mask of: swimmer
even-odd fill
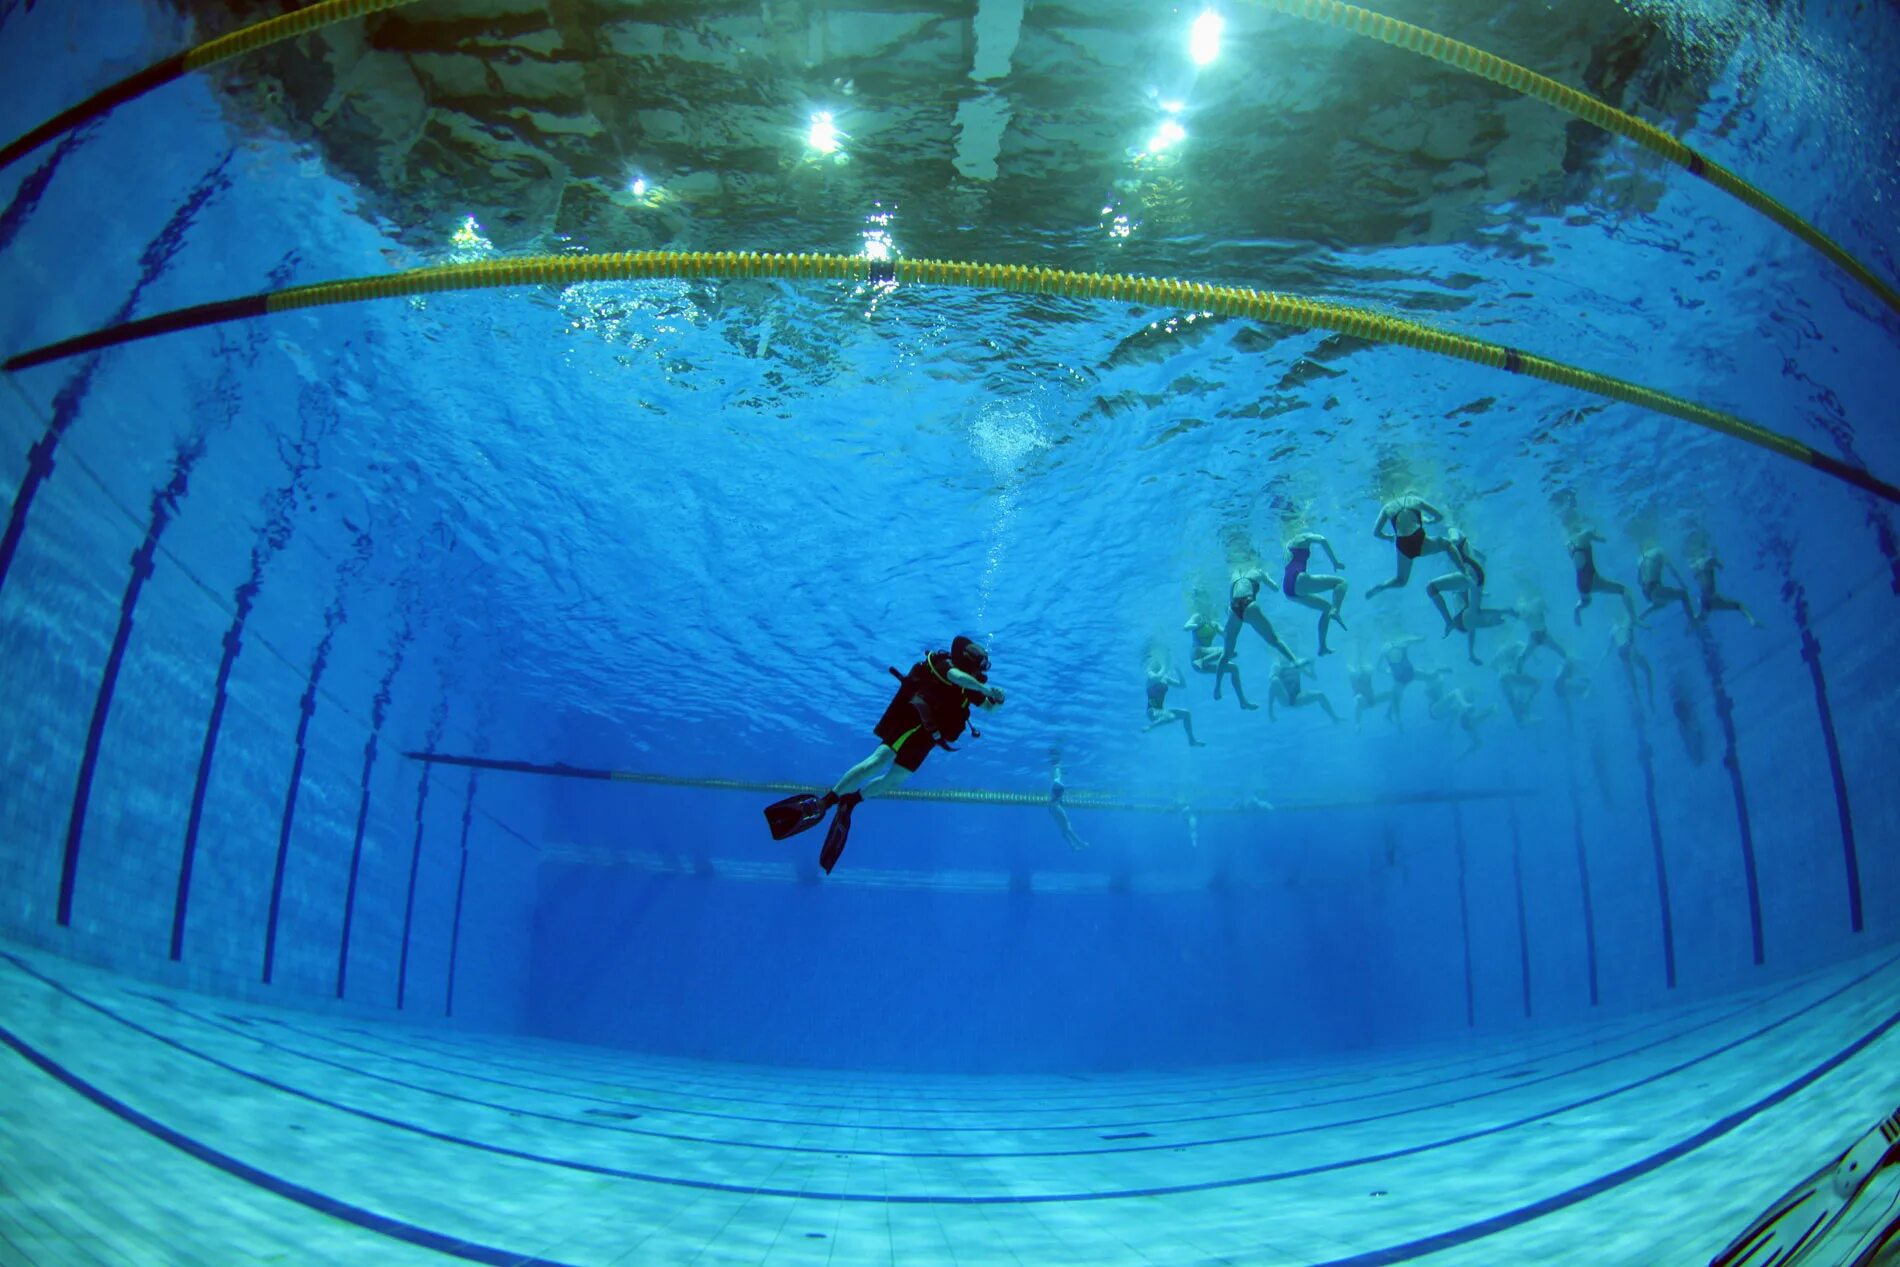
[[[1574,532],[1569,538],[1566,546],[1573,564],[1579,597],[1573,612],[1574,622],[1581,627],[1582,612],[1596,593],[1618,594],[1625,603],[1631,622],[1640,621],[1626,586],[1603,578],[1597,571],[1593,553],[1593,543],[1607,543],[1606,539],[1592,529],[1585,528]]]
[[[1539,719],[1530,713],[1531,706],[1543,683],[1534,676],[1524,673],[1522,667],[1529,649],[1524,643],[1512,643],[1502,649],[1492,662],[1499,672],[1500,685],[1513,719],[1520,728],[1535,724]]]
[[[1230,584],[1230,614],[1225,627],[1222,653],[1215,670],[1214,698],[1221,699],[1222,677],[1231,668],[1240,631],[1243,625],[1250,626],[1291,665],[1303,664],[1274,630],[1257,600],[1262,587],[1273,588],[1275,583],[1257,568],[1236,571]]]
[[[1547,608],[1539,597],[1522,598],[1510,609],[1510,613],[1524,625],[1526,633],[1523,655],[1520,660],[1520,671],[1522,666],[1522,659],[1527,659],[1529,654],[1540,648],[1546,648],[1559,657],[1564,666],[1563,672],[1568,672],[1571,661],[1569,654],[1549,633],[1547,622]]]
[[[1478,628],[1499,622],[1467,617],[1468,613],[1489,613],[1481,605],[1486,576],[1481,557],[1477,554],[1468,537],[1457,529],[1451,529],[1444,538],[1444,550],[1454,565],[1455,571],[1434,579],[1427,586],[1428,596],[1445,622],[1444,632],[1447,637],[1456,629],[1466,632],[1468,658],[1472,664],[1482,664],[1475,652],[1475,639]],[[1465,609],[1455,618],[1444,596],[1447,592],[1463,592]]]
[[[1377,692],[1374,679],[1375,668],[1371,665],[1356,662],[1348,668],[1349,685],[1355,697],[1355,726],[1361,726],[1365,711],[1393,697]]]
[[[1367,592],[1367,599],[1390,588],[1403,587],[1408,583],[1414,560],[1423,555],[1444,552],[1447,543],[1441,538],[1428,537],[1426,526],[1443,521],[1443,513],[1415,494],[1409,492],[1385,503],[1375,524],[1374,537],[1393,541],[1397,552],[1396,573],[1392,580],[1373,585]]]
[[[1189,745],[1193,747],[1207,746],[1194,736],[1190,710],[1183,708],[1168,708],[1165,702],[1169,688],[1185,686],[1184,679],[1177,669],[1172,671],[1157,657],[1151,657],[1147,664],[1146,701],[1147,722],[1144,733],[1160,726],[1178,721],[1183,725]]]
[[[1216,674],[1219,669],[1223,653],[1219,640],[1222,630],[1220,624],[1204,614],[1196,613],[1182,627],[1191,634],[1191,664],[1194,670],[1201,673]],[[1257,710],[1259,706],[1248,701],[1243,690],[1240,668],[1237,663],[1229,662],[1226,672],[1231,676],[1239,705],[1244,710]]]
[[[1644,679],[1644,696],[1647,706],[1653,708],[1654,702],[1654,676],[1651,664],[1636,646],[1634,628],[1627,620],[1619,619],[1613,624],[1611,649],[1619,658],[1633,698],[1637,692],[1636,672],[1640,669]]]
[[[1302,670],[1311,673],[1310,667],[1303,664],[1276,665],[1267,705],[1270,720],[1276,716],[1275,705],[1276,700],[1290,709],[1317,704],[1336,724],[1340,719],[1327,697],[1320,693],[1303,691],[1300,685]]]
[[[1318,632],[1319,656],[1331,654],[1325,642],[1329,621],[1345,628],[1338,615],[1347,593],[1347,581],[1341,576],[1309,572],[1308,565],[1312,549],[1316,545],[1323,548],[1334,569],[1344,568],[1326,537],[1318,533],[1302,532],[1285,543],[1288,558],[1281,587],[1287,599],[1321,612]],[[1319,597],[1330,592],[1330,599]]]
[[[1722,596],[1717,590],[1716,571],[1723,566],[1712,547],[1690,563],[1700,591],[1701,608],[1700,619],[1706,621],[1713,611],[1737,611],[1744,615],[1753,628],[1761,628],[1760,623],[1742,602]]]
[[[1065,841],[1074,850],[1081,850],[1088,846],[1080,839],[1070,824],[1064,800],[1066,789],[1062,780],[1061,752],[1057,749],[1051,751],[1052,769],[1049,799],[1049,810]]]
[[[1638,585],[1643,598],[1651,605],[1641,614],[1644,620],[1673,602],[1680,601],[1686,618],[1692,624],[1695,620],[1695,613],[1691,605],[1686,582],[1677,568],[1658,547],[1649,546],[1640,554],[1638,568]],[[1678,583],[1672,587],[1664,583],[1665,569]]]
[[[1489,708],[1479,709],[1462,688],[1447,690],[1440,687],[1431,691],[1433,698],[1431,713],[1435,719],[1453,721],[1468,737],[1470,745],[1462,755],[1467,757],[1478,751],[1482,744],[1477,726],[1496,711]]]
[[[1405,688],[1421,675],[1409,657],[1409,646],[1424,639],[1419,635],[1409,635],[1386,642],[1381,651],[1381,665],[1391,676],[1394,684],[1387,716],[1396,723],[1401,723],[1400,710]],[[1445,672],[1442,668],[1426,674],[1428,681]]]

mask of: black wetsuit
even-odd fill
[[[951,743],[960,738],[967,726],[971,705],[987,702],[987,696],[950,682],[951,658],[948,651],[934,651],[918,662],[903,677],[893,699],[874,728],[875,737],[895,750],[897,765],[914,773],[934,746]]]

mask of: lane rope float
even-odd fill
[[[0,149],[0,170],[42,144],[157,88],[192,73],[270,45],[292,39],[331,24],[410,4],[416,0],[321,0],[302,9],[262,21],[199,44],[152,65],[104,89],[50,119]]]
[[[1891,311],[1900,314],[1900,291],[1812,224],[1755,185],[1666,132],[1595,97],[1491,53],[1424,28],[1339,0],[1250,0],[1256,4],[1285,15],[1333,27],[1409,51],[1483,79],[1560,110],[1635,143],[1715,186],[1810,245],[1880,298]]]
[[[861,255],[640,251],[577,256],[536,256],[435,266],[382,275],[292,287],[189,307],[100,329],[14,356],[0,368],[15,372],[87,352],[188,329],[300,309],[459,290],[614,281],[722,279],[826,280],[876,284],[916,284],[1110,301],[1244,318],[1266,324],[1326,330],[1475,363],[1670,415],[1795,460],[1897,505],[1900,487],[1783,434],[1688,399],[1528,352],[1364,309],[1243,287],[1013,265],[910,259],[874,262]]]
[[[1536,794],[1529,789],[1485,788],[1454,791],[1437,790],[1369,796],[1266,803],[1244,802],[1204,806],[1165,801],[1142,801],[1115,794],[1066,790],[1060,803],[1067,807],[1093,810],[1168,814],[1192,811],[1199,814],[1312,811],[1519,798]],[[757,781],[675,775],[419,751],[404,753],[407,758],[423,763],[530,775],[703,790],[754,793],[823,793],[825,787],[785,781]],[[919,801],[1045,808],[1052,803],[1047,793],[1027,793],[980,789],[900,789],[877,797],[881,801]]]

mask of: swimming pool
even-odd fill
[[[1900,590],[1884,370],[1893,363],[1894,23],[1841,7],[1601,5],[1393,10],[1408,28],[1328,5],[578,5],[472,0],[339,7],[322,28],[215,62],[164,60],[285,7],[115,1],[82,13],[0,4],[7,138],[151,64],[178,73],[0,171],[0,484],[0,662],[11,706],[0,789],[0,986],[7,1138],[0,1259],[30,1263],[284,1261],[1444,1262],[1707,1261],[1779,1195],[1895,1110],[1892,604]],[[780,841],[759,817],[769,803],[869,783],[835,867],[819,858],[839,811]],[[1605,132],[1495,54],[1610,104]]]

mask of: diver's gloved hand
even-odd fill
[[[985,686],[990,706],[1001,706],[1005,701],[1005,694],[1001,687],[994,686]]]

